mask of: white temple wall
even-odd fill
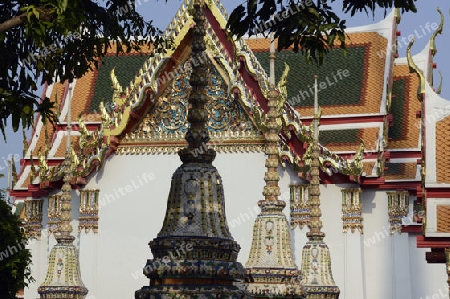
[[[148,244],[160,231],[164,218],[171,177],[176,168],[182,165],[178,155],[130,155],[126,156],[116,155],[109,158],[104,167],[90,179],[84,189],[99,189],[99,234],[78,232],[79,192],[72,192],[74,198],[72,211],[74,234],[77,238],[74,243],[80,250],[80,263],[82,279],[89,291],[87,299],[120,298],[134,298],[134,292],[150,282],[141,272],[146,260],[152,257]],[[417,249],[414,235],[390,236],[389,231],[387,196],[385,191],[366,191],[362,192],[364,236],[360,238],[358,233],[343,235],[342,224],[341,188],[356,187],[355,183],[334,185],[321,185],[321,202],[323,230],[326,234],[325,241],[330,249],[334,279],[341,290],[341,299],[354,299],[354,293],[362,293],[366,299],[390,298],[395,299],[409,298],[408,288],[413,299],[429,296],[443,292],[447,295],[445,266],[425,263],[425,249]],[[245,265],[249,255],[254,221],[259,211],[257,202],[263,199],[262,191],[264,186],[265,158],[264,153],[234,153],[230,154],[218,154],[213,164],[222,176],[225,194],[227,219],[232,235],[241,246],[239,261]],[[30,245],[33,251],[33,277],[37,280],[25,291],[25,299],[38,299],[37,288],[45,279],[49,253],[55,242],[54,237],[44,238]],[[303,182],[291,168],[279,167],[281,198],[286,201],[285,213],[289,222],[289,185]],[[301,267],[301,255],[306,239],[307,226],[302,229],[291,230],[293,250],[297,266]],[[395,261],[393,246],[406,250],[405,255]],[[44,229],[47,221],[47,200],[44,200]]]
[[[366,299],[393,298],[393,255],[392,238],[390,234],[390,228],[388,218],[388,203],[387,196],[385,191],[366,191],[362,193],[364,236],[364,253],[365,269],[366,291]]]
[[[446,264],[431,264],[426,262],[425,257],[426,252],[431,250],[428,248],[416,248],[416,235],[412,235],[407,238],[409,238],[410,256],[409,254],[410,262],[411,283],[412,289],[412,299],[426,299],[430,298],[443,299],[447,299],[449,298],[446,270]]]

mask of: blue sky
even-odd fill
[[[438,78],[437,70],[442,71],[443,81],[442,97],[450,100],[450,63],[450,59],[446,58],[446,50],[450,49],[450,1],[446,0],[418,0],[416,4],[418,11],[416,14],[411,12],[403,14],[399,29],[403,36],[407,37],[412,34],[416,36],[416,41],[412,50],[412,55],[420,52],[427,43],[429,39],[430,35],[424,35],[422,30],[425,26],[427,22],[433,23],[434,22],[439,23],[440,18],[435,8],[440,7],[446,20],[444,26],[443,35],[438,36],[436,42],[438,51],[434,60],[437,65],[435,72],[435,78]],[[182,2],[178,0],[158,0],[135,0],[137,4],[135,8],[149,20],[153,20],[155,25],[164,30],[168,24]],[[6,161],[9,155],[13,156],[18,155],[22,156],[22,135],[21,131],[14,133],[10,128],[10,122],[6,130],[7,138],[7,144],[0,137],[0,173],[6,174]],[[365,13],[358,13],[354,17],[341,13],[339,15],[347,20],[347,27],[352,27],[370,24],[380,21],[384,18],[384,10],[378,9],[373,19],[371,13],[368,17]],[[247,2],[242,0],[222,0],[222,2],[229,13],[238,5]],[[4,188],[7,182],[5,178],[0,180],[0,188]],[[401,57],[405,56],[406,46],[399,50]],[[336,1],[335,7],[339,8],[342,1]],[[341,11],[337,8],[336,12]],[[17,162],[18,170],[19,172],[19,166]]]

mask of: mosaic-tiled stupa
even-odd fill
[[[302,255],[302,279],[301,284],[303,287],[307,299],[335,299],[339,298],[340,291],[339,287],[335,284],[332,273],[330,252],[328,247],[324,241],[325,233],[321,231],[323,225],[321,219],[322,213],[320,207],[320,193],[319,170],[320,163],[319,158],[319,146],[318,141],[319,133],[318,126],[319,116],[318,101],[317,76],[315,76],[314,120],[314,135],[312,152],[311,173],[311,184],[309,204],[310,206],[310,221],[308,222],[309,232],[307,233],[308,241],[303,248]]]
[[[69,150],[66,150],[65,161],[63,162],[64,172],[61,201],[61,213],[58,233],[55,235],[57,243],[50,251],[48,268],[45,280],[38,289],[41,298],[56,299],[82,299],[86,297],[88,290],[84,285],[81,279],[81,275],[79,263],[79,255],[78,250],[73,243],[75,237],[71,235],[73,229],[70,223],[71,219],[71,188],[70,182],[71,180],[71,156]]]
[[[163,226],[157,237],[149,243],[154,258],[148,260],[143,272],[150,280],[150,284],[135,292],[135,299],[160,298],[173,298],[177,296],[201,298],[215,298],[219,295],[228,298],[250,298],[242,287],[245,272],[243,267],[237,260],[240,247],[230,234],[225,215],[225,206],[222,180],[217,170],[212,164],[216,154],[212,148],[205,149],[209,139],[206,123],[209,118],[204,104],[209,100],[206,90],[209,68],[203,57],[206,46],[204,41],[205,29],[205,20],[202,1],[194,1],[191,11],[194,21],[192,48],[192,73],[190,78],[191,92],[189,98],[188,120],[190,125],[185,137],[189,147],[180,150],[179,154],[183,164],[173,173]]]
[[[282,126],[277,118],[281,115],[280,110],[284,105],[287,96],[282,91],[275,89],[274,84],[273,72],[271,72],[271,88],[268,95],[267,131],[265,135],[266,142],[265,153],[267,157],[265,165],[267,169],[264,179],[266,183],[263,192],[265,199],[258,202],[261,211],[254,223],[253,238],[249,258],[246,264],[246,280],[249,292],[256,298],[265,298],[289,296],[291,298],[303,298],[300,283],[301,275],[295,263],[292,251],[289,225],[283,210],[287,204],[278,198],[280,191],[278,184],[280,177],[277,170],[278,166],[278,135]],[[271,53],[271,64],[274,59],[274,53]],[[286,65],[285,77],[289,69]],[[279,82],[285,82],[286,78],[282,78]],[[280,86],[280,90],[286,86]]]

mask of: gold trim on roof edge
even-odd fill
[[[155,146],[156,145],[150,146],[139,145],[133,146],[119,146],[115,154],[122,155],[143,155],[166,154],[177,154],[179,150],[180,150],[186,146],[185,144],[177,144],[170,144]],[[218,144],[214,145],[214,140],[210,140],[212,141],[207,145],[219,153],[227,153],[262,152],[264,151],[264,139],[257,142],[245,144],[246,143],[234,144]]]
[[[105,141],[105,137],[103,133],[103,128],[102,126],[95,131],[89,131],[83,121],[80,114],[78,121],[79,131],[81,136],[78,140],[78,146],[79,150],[76,152],[72,147],[70,151],[71,161],[71,174],[74,178],[87,176],[94,169],[94,162],[96,162],[96,167],[97,169],[101,168],[105,160],[107,152],[109,148]],[[62,179],[64,174],[64,167],[58,165],[49,167],[45,157],[39,149],[38,155],[39,163],[39,169],[35,170],[32,155],[33,153],[30,154],[32,169],[32,174],[30,180],[30,184],[34,184],[34,179],[38,174],[40,186],[44,186],[48,182],[53,182]],[[69,138],[66,134],[65,138]]]

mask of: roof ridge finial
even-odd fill
[[[408,66],[409,66],[409,71],[410,73],[414,73],[418,76],[419,82],[417,93],[418,101],[422,102],[424,97],[425,91],[425,85],[426,79],[422,71],[415,63],[412,57],[411,52],[411,48],[415,41],[415,37],[413,37],[409,43],[407,49],[406,53]]]
[[[429,42],[430,44],[430,49],[433,57],[437,52],[437,48],[435,42],[435,40],[437,36],[437,34],[442,34],[444,23],[444,16],[442,12],[438,6],[437,10],[440,15],[440,22],[438,27],[436,30],[432,35]]]

